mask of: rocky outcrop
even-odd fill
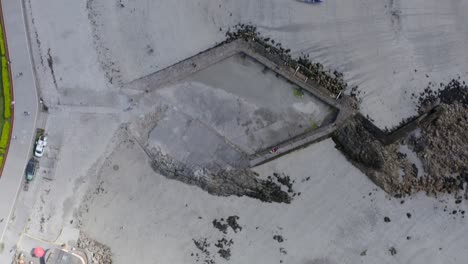
[[[281,187],[290,189],[287,184],[276,181],[272,178],[265,180],[258,178],[258,174],[249,169],[223,169],[194,167],[190,167],[185,164],[157,151],[151,149],[152,169],[168,178],[180,181],[192,185],[198,186],[212,195],[227,196],[233,195],[240,196],[248,196],[266,202],[290,203],[292,199],[288,191],[284,191]]]
[[[401,195],[414,193],[422,191],[434,195],[441,193],[454,193],[458,199],[463,194],[467,199],[468,175],[468,108],[462,103],[457,101],[450,104],[443,103],[437,107],[442,109],[434,117],[428,116],[428,122],[417,123],[420,131],[403,136],[391,144],[384,144],[370,131],[366,127],[361,118],[357,118],[348,121],[340,128],[335,131],[333,138],[337,146],[351,162],[388,193]],[[423,169],[419,171],[414,162],[398,150],[401,145],[405,145],[417,155],[416,159],[420,159]]]
[[[358,118],[347,121],[340,129],[336,130],[332,138],[342,152],[350,159],[370,168],[378,169],[382,169],[385,161],[384,154],[385,150],[382,144],[367,130],[365,128]]]

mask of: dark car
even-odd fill
[[[26,171],[25,172],[26,176],[26,180],[28,181],[32,181],[34,178],[36,171],[37,165],[38,163],[36,159],[32,158],[31,158],[26,167]]]

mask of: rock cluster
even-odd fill
[[[419,94],[418,101],[418,111],[421,112],[428,108],[441,103],[450,105],[456,103],[461,104],[464,108],[468,108],[468,87],[465,81],[461,81],[457,79],[453,79],[446,85],[440,84],[443,89],[439,90],[434,90],[429,86],[421,93]]]

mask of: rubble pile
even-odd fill
[[[433,196],[442,193],[454,194],[458,198],[468,198],[468,88],[464,82],[453,80],[439,91],[426,90],[420,94],[418,110],[422,113],[437,105],[445,110],[433,121],[421,126],[407,137],[389,145],[384,145],[357,119],[350,120],[341,128],[337,130],[333,136],[338,148],[360,169],[387,192],[399,195],[409,194],[422,191]],[[422,165],[423,171],[418,170],[416,164],[405,154],[399,152],[400,145],[405,145],[416,154]]]
[[[90,264],[112,264],[112,255],[111,251],[109,247],[94,240],[90,238],[84,233],[80,232],[79,238],[77,242],[77,247],[86,250],[87,254],[90,259],[88,260]]]
[[[446,110],[437,120],[430,125],[422,128],[420,135],[411,135],[407,141],[408,145],[416,152],[423,165],[426,174],[423,178],[417,179],[412,188],[416,191],[423,190],[430,193],[435,194],[439,192],[456,193],[463,191],[468,183],[468,109],[461,104],[457,103],[456,104],[448,105],[443,104]],[[465,197],[467,193],[465,190]]]
[[[459,79],[454,79],[446,85],[440,84],[444,88],[435,92],[428,89],[424,90],[420,95],[418,100],[420,113],[430,106],[439,104],[445,109],[444,113],[428,126],[421,127],[421,133],[410,136],[407,142],[413,151],[417,153],[418,157],[422,162],[426,176],[424,180],[419,180],[421,184],[414,186],[434,194],[438,192],[455,193],[460,196],[463,190],[465,198],[468,198],[468,193],[466,187],[468,187],[468,87],[465,81],[459,81]]]

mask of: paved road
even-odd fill
[[[25,24],[23,8],[21,0],[1,0],[6,31],[7,44],[9,48],[15,102],[14,123],[12,135],[17,139],[12,139],[5,165],[0,181],[0,242],[4,242],[5,231],[13,211],[15,203],[23,178],[25,166],[30,155],[33,143],[36,124],[38,104],[36,85],[28,41],[27,30]],[[3,255],[8,253],[8,248],[6,248],[4,253],[0,253],[0,261]],[[22,112],[29,111],[31,115],[25,116]]]

